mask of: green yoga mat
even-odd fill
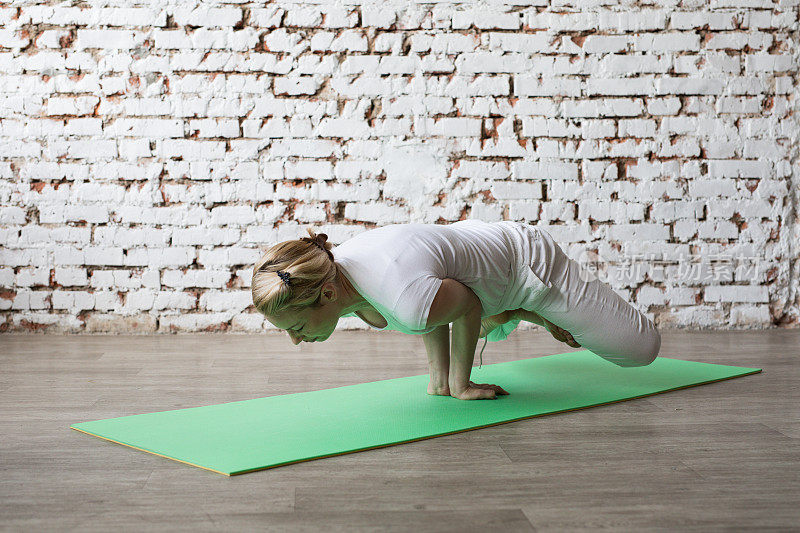
[[[659,357],[650,365],[642,367],[619,367],[586,350],[489,365],[472,369],[472,382],[498,384],[510,393],[493,400],[460,400],[452,397],[427,395],[428,374],[404,377],[321,390],[100,420],[70,425],[72,429],[144,451],[226,475],[235,475],[315,459],[403,443],[505,423],[527,418],[607,404],[756,373],[762,369],[695,362]]]

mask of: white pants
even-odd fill
[[[661,337],[654,323],[596,277],[567,256],[547,231],[537,227],[531,227],[541,237],[534,240],[534,253],[531,268],[539,279],[550,287],[528,309],[569,332],[582,347],[619,366],[643,366],[652,362],[660,351]]]

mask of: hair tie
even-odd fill
[[[324,242],[318,234],[315,238],[304,237],[300,239],[315,245],[326,252],[326,253],[332,261],[334,260],[333,256],[330,250],[329,250],[324,246]]]
[[[276,272],[278,276],[282,279],[287,286],[291,286],[290,278],[290,274],[279,270],[279,271]]]

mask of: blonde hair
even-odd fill
[[[320,307],[321,287],[326,283],[335,281],[338,274],[338,267],[333,260],[332,245],[327,242],[328,236],[323,233],[317,234],[307,226],[308,237],[278,243],[269,248],[253,267],[252,296],[255,308],[261,313],[268,316],[276,316],[283,312],[295,312],[307,307]],[[278,270],[289,275],[290,286],[277,274]]]

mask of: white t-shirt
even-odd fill
[[[482,308],[481,317],[491,316],[506,310],[520,308],[538,297],[548,288],[530,268],[535,260],[539,229],[526,224],[508,221],[488,223],[473,218],[446,225],[432,224],[392,224],[363,232],[332,249],[335,260],[354,287],[387,321],[386,329],[411,334],[428,333],[435,328],[425,328],[430,308],[443,279],[452,278],[471,288],[479,298]]]

